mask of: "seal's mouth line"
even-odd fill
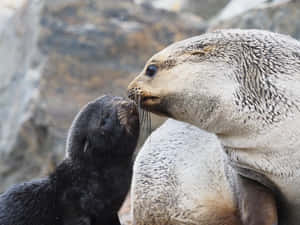
[[[166,111],[163,103],[163,99],[162,97],[154,96],[141,96],[140,101],[140,107],[145,110],[153,113],[160,116],[167,117],[172,117],[171,114]]]
[[[160,104],[161,102],[161,98],[157,96],[142,96],[141,99],[141,103],[142,107],[147,107]]]

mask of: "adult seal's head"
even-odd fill
[[[212,132],[226,135],[236,133],[246,132],[250,129],[258,131],[274,125],[283,120],[293,112],[298,111],[300,74],[298,75],[300,68],[300,47],[299,42],[287,36],[264,31],[252,30],[221,30],[209,33],[178,42],[171,45],[155,55],[147,62],[143,71],[128,87],[130,97],[141,96],[141,105],[154,113],[166,115],[181,120],[190,122]]]
[[[294,222],[300,220],[300,201],[295,200],[299,198],[300,172],[300,138],[300,43],[296,40],[284,35],[258,30],[220,30],[175,43],[153,56],[147,63],[143,71],[129,86],[129,97],[138,100],[142,107],[155,113],[164,115],[193,124],[208,131],[216,134],[224,147],[231,164],[241,173],[245,176],[263,183],[268,184],[250,172],[262,174],[278,186],[288,200],[290,206],[289,217]]]
[[[105,157],[117,155],[119,157],[123,155],[132,155],[132,152],[135,148],[138,139],[139,131],[139,121],[137,108],[135,102],[120,97],[116,97],[105,95],[89,103],[78,113],[71,126],[67,143],[67,152],[66,156],[76,160],[97,160],[105,155]]]

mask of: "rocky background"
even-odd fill
[[[0,193],[12,184],[42,176],[51,172],[63,157],[67,130],[76,113],[84,104],[100,95],[110,93],[116,95],[126,96],[126,88],[129,82],[142,69],[145,62],[150,56],[170,43],[211,30],[222,28],[249,28],[264,29],[289,34],[300,40],[300,1],[273,0],[110,0],[1,0],[0,7],[0,153]],[[163,120],[153,117],[153,128],[157,127]]]

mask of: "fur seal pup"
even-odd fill
[[[140,99],[142,107],[152,112],[164,115],[193,124],[209,132],[216,134],[224,149],[230,165],[242,180],[233,182],[233,188],[248,187],[247,182],[256,182],[268,188],[277,198],[277,203],[280,207],[279,214],[280,224],[297,225],[300,220],[300,129],[300,42],[288,36],[260,30],[237,30],[220,30],[195,37],[175,43],[153,56],[147,63],[144,70],[129,86],[129,94],[131,98]],[[242,201],[237,194],[238,207],[242,208]]]
[[[78,113],[71,126],[67,142],[67,156],[51,175],[43,179],[28,182],[14,186],[0,196],[0,225],[93,225],[100,224],[115,225],[120,224],[117,213],[126,196],[130,186],[132,171],[132,158],[137,142],[139,134],[139,119],[136,104],[132,101],[126,100],[120,97],[104,96],[89,103]]]

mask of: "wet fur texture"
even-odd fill
[[[130,186],[132,171],[132,156],[137,143],[139,127],[138,115],[134,103],[118,97],[104,96],[86,105],[75,119],[70,130],[67,145],[67,157],[48,178],[28,182],[14,186],[0,196],[0,225],[94,225],[99,224],[116,225],[120,224],[117,213],[126,196]],[[120,112],[123,118],[127,117],[126,124],[121,122]]]
[[[288,36],[261,30],[248,30],[230,29],[228,30],[218,30],[172,44],[153,56],[147,63],[144,70],[129,86],[129,97],[138,96],[144,108],[155,113],[165,115],[175,119],[190,123],[200,128],[217,135],[231,164],[240,169],[236,171],[243,177],[249,178],[247,174],[239,173],[245,169],[261,175],[271,183],[282,193],[284,201],[280,207],[281,218],[283,224],[298,225],[300,218],[300,202],[299,198],[300,174],[300,138],[300,42]],[[158,71],[154,76],[150,77],[145,74],[146,69],[151,64],[158,65]],[[263,185],[261,180],[254,180]],[[261,176],[254,175],[251,179]]]

